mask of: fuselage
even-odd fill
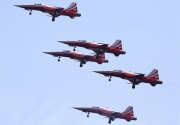
[[[132,72],[128,72],[120,70],[115,70],[113,71],[93,71],[101,74],[102,74],[106,76],[110,76],[119,77],[123,79],[129,80],[129,81],[133,82],[134,78],[140,74],[137,74]],[[138,83],[142,82],[147,83],[162,84],[162,81],[152,78],[145,76],[140,76],[142,77],[137,77],[135,82],[139,82]]]
[[[79,108],[74,108],[77,109],[84,111],[82,112],[94,113],[104,116],[108,117],[109,118],[113,117],[113,119],[114,119],[118,118],[123,119],[131,121],[129,120],[134,120],[138,119],[134,117],[134,116],[122,114],[123,113],[113,111],[108,109],[98,107],[88,108],[83,107]]]
[[[69,51],[65,51],[61,52],[43,52],[57,57],[67,57],[73,59],[75,59],[81,61],[82,58],[84,58],[85,63],[87,61],[96,62],[101,64],[102,63],[108,63],[108,60],[105,59],[100,57],[96,59],[96,57],[94,56],[86,55],[78,52]]]
[[[109,46],[106,44],[101,44],[93,42],[91,42],[83,40],[78,40],[80,41],[61,41],[62,43],[67,44],[70,46],[76,46],[81,47],[92,50],[95,52],[99,52],[97,51],[104,52],[118,54],[125,54],[126,52],[117,47],[117,48]],[[104,45],[106,46],[103,46]]]
[[[64,9],[64,8],[47,5],[39,4],[35,4],[33,5],[15,5],[15,6],[23,8],[26,10],[34,10],[39,11],[50,14],[51,15],[56,17],[61,15],[68,16],[78,16],[82,15],[76,12]]]

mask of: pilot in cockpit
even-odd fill
[[[40,4],[34,4],[37,5],[42,5]]]
[[[120,70],[113,70],[116,71],[122,71]]]
[[[93,105],[93,108],[100,108],[98,107],[94,107]]]
[[[71,52],[69,50],[65,50],[62,52]]]
[[[86,42],[85,40],[84,40],[79,40],[77,41]]]

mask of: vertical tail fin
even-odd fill
[[[130,106],[123,112],[121,113],[123,114],[133,116],[134,116],[133,108],[134,107]]]
[[[154,78],[155,79],[159,80],[158,70],[157,69],[153,69],[146,77]]]
[[[117,40],[110,46],[113,48],[118,48],[122,49],[122,44],[121,40]]]
[[[78,12],[77,7],[77,3],[73,2],[68,6],[69,7],[65,9],[67,10],[77,12]]]

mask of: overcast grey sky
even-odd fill
[[[78,11],[83,15],[79,18],[71,19],[68,17],[61,16],[54,22],[44,13],[33,11],[31,17],[28,11],[12,6],[15,4],[33,4],[38,2],[34,0],[22,0],[2,1],[1,2],[0,43],[0,125],[61,125],[59,124],[70,125],[75,124],[82,125],[102,124],[107,125],[109,120],[91,113],[88,119],[84,113],[70,107],[79,106],[93,106],[108,107],[109,109],[122,112],[130,105],[134,107],[134,113],[138,121],[125,122],[127,121],[119,119],[111,123],[114,125],[174,125],[180,124],[179,92],[180,82],[179,77],[180,68],[179,70],[180,58],[179,54],[180,30],[180,17],[179,0],[135,0],[137,1],[129,0],[106,0],[102,2],[102,0],[91,1],[77,0]],[[93,41],[103,43],[111,44],[118,39],[122,39],[123,48],[127,54],[117,57],[111,54],[105,54],[110,63],[101,65],[94,63],[88,63],[81,68],[77,62],[66,58],[61,58],[61,62],[57,62],[57,58],[43,53],[45,51],[51,51],[72,50],[73,48],[57,42],[59,40],[81,40],[79,39]],[[153,87],[148,84],[139,84],[134,91],[126,80],[113,77],[110,83],[107,77],[91,72],[94,70],[123,70],[148,74],[154,68],[158,69],[160,78],[164,84]],[[49,4],[61,7],[67,7],[72,1],[68,0],[64,1],[59,0],[57,1],[39,0],[38,3]],[[87,54],[93,53],[92,51],[81,48],[77,48],[78,51]]]

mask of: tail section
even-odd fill
[[[116,40],[110,47],[114,48],[118,48],[122,49],[122,44],[121,40]]]
[[[69,7],[65,9],[67,10],[77,12],[78,12],[77,7],[77,3],[73,2],[68,6]]]
[[[153,78],[159,80],[158,70],[156,69],[152,70],[146,77]]]
[[[131,107],[130,105],[123,113],[122,111],[122,114],[127,115],[134,116],[133,109],[132,105]]]

